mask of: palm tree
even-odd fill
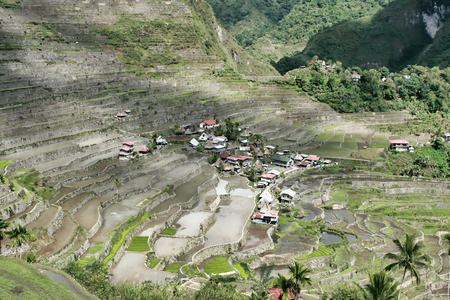
[[[5,229],[11,226],[10,222],[9,222],[5,220],[0,218],[0,256],[1,254],[1,242],[6,235],[6,232],[2,231]]]
[[[294,284],[293,280],[292,280],[279,273],[278,274],[278,278],[274,278],[273,281],[273,287],[276,288],[281,288],[281,293],[279,297],[279,300],[289,300],[289,292],[293,289],[294,285]]]
[[[373,274],[369,273],[369,283],[363,288],[361,288],[364,294],[364,298],[368,300],[395,300],[398,296],[400,294],[400,290],[398,290],[399,283],[384,270],[380,270],[382,271]]]
[[[444,234],[443,240],[449,245],[447,249],[448,258],[449,262],[449,267],[450,265],[450,234],[446,234],[445,236]],[[447,299],[449,299],[450,291],[450,268],[449,270],[449,276],[448,287],[448,291],[447,295],[448,295]]]
[[[256,279],[256,283],[252,288],[252,298],[263,300],[261,299],[265,299],[269,296],[268,295],[266,288],[268,284],[272,278],[271,274],[274,268],[274,264],[270,265],[263,264],[260,269],[259,276],[259,280],[257,277]],[[244,269],[247,273],[246,267],[245,269],[243,265],[241,265]],[[251,272],[248,273],[251,274]],[[248,269],[248,264],[247,267]]]
[[[312,270],[300,263],[296,262],[295,261],[294,265],[289,265],[288,267],[290,271],[293,275],[292,275],[291,279],[294,283],[294,286],[293,291],[296,296],[296,297],[300,294],[302,286],[306,284],[311,285],[312,282],[311,279],[306,276],[312,272]]]
[[[400,287],[404,282],[407,270],[409,270],[412,276],[416,278],[416,283],[419,284],[420,282],[420,276],[416,268],[428,267],[428,265],[431,261],[430,257],[421,250],[426,246],[422,241],[415,243],[415,236],[406,234],[406,239],[403,244],[398,238],[393,241],[399,250],[400,254],[391,253],[387,253],[383,258],[393,260],[395,261],[384,268],[388,271],[395,269],[403,269],[403,275]],[[398,295],[398,299],[400,299],[400,292]]]
[[[11,239],[13,239],[13,241],[12,245],[14,248],[18,248],[23,244],[36,239],[34,235],[29,232],[24,226],[18,225],[15,228],[7,232],[6,231],[6,236]],[[21,253],[20,255],[20,260],[21,258]]]

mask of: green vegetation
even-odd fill
[[[166,267],[165,270],[166,272],[175,273],[173,274],[178,274],[179,270],[185,263],[181,262],[177,262],[177,263],[172,264]]]
[[[8,161],[0,160],[0,169],[4,169],[7,165],[14,163],[14,161]]]
[[[237,262],[233,264],[233,266],[240,274],[242,278],[245,278],[252,277],[252,274],[248,272],[242,267],[241,263]]]
[[[168,228],[164,229],[161,233],[161,235],[175,235],[177,231],[177,229],[175,228]]]
[[[22,6],[20,0],[0,0],[0,7],[8,9],[22,9]]]
[[[39,172],[34,169],[22,169],[13,173],[12,179],[17,182],[23,187],[33,192],[40,198],[47,200],[56,194],[56,190],[51,186],[47,184],[47,177],[40,177]]]
[[[152,258],[151,264],[150,262],[149,268],[152,269],[158,264],[161,259],[159,258],[154,258],[153,260]]]
[[[55,24],[49,23],[43,23],[33,22],[33,23],[29,25],[26,36],[32,39],[34,39],[42,41],[53,42],[51,41],[58,42],[63,42],[64,38],[54,31],[52,30],[55,26]]]
[[[148,212],[145,212],[140,219],[133,217],[130,218],[127,222],[128,228],[121,232],[121,233],[116,230],[114,236],[111,240],[111,243],[114,245],[109,255],[105,258],[103,262],[106,263],[110,261],[116,254],[119,249],[122,245],[128,233],[139,225],[145,220],[149,218],[152,214]]]
[[[144,236],[134,236],[132,240],[130,245],[127,250],[130,251],[142,252],[146,252],[150,250],[150,248],[148,244],[148,238],[150,237]]]
[[[306,256],[302,257],[298,257],[295,259],[300,261],[303,260],[307,260],[312,258],[324,256],[328,256],[333,254],[333,251],[327,248],[322,247],[317,250],[315,250],[310,254]]]
[[[52,279],[34,267],[20,260],[2,257],[0,255],[0,298],[3,299],[80,299],[73,292],[58,284]]]
[[[193,264],[185,264],[181,269],[182,273],[188,275],[186,276],[196,277],[207,278],[207,275],[204,273],[199,271],[197,266]]]
[[[207,262],[204,266],[205,273],[210,274],[208,275],[215,274],[219,274],[223,273],[232,272],[233,270],[230,266],[227,261],[228,257],[215,257],[214,260]]]

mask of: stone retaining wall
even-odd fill
[[[78,260],[91,246],[91,245],[88,239],[87,238],[83,245],[80,246],[73,254],[69,255],[66,257],[55,262],[55,266],[60,269],[62,269],[67,266],[70,262]]]
[[[14,227],[18,225],[24,226],[36,220],[45,209],[46,207],[45,203],[42,201],[38,200],[38,202],[35,206],[31,211],[16,219],[12,221],[12,226]],[[33,201],[37,198],[33,195],[32,197]]]
[[[9,219],[12,215],[20,213],[24,211],[29,206],[30,206],[35,198],[31,197],[28,201],[24,202],[19,199],[16,203],[12,203],[8,206],[0,211],[0,218],[5,219]]]
[[[275,227],[271,226],[267,231],[267,234],[270,240],[270,242],[263,244],[257,246],[252,248],[237,252],[234,255],[237,260],[241,260],[264,253],[270,250],[274,250],[274,244],[272,239],[271,236],[275,230]]]
[[[0,206],[2,206],[8,203],[10,203],[16,201],[18,198],[18,196],[16,192],[10,192],[0,197]]]
[[[96,234],[103,224],[103,219],[102,212],[107,208],[113,204],[113,201],[106,201],[108,202],[104,202],[103,205],[98,207],[98,220],[96,223],[89,231],[86,235],[88,239],[92,237]]]
[[[64,211],[60,208],[62,207],[58,207],[59,210],[56,216],[50,224],[47,229],[47,233],[50,237],[51,236],[61,227],[64,216]]]

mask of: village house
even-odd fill
[[[280,202],[283,203],[291,203],[294,199],[296,195],[296,192],[290,189],[286,189],[288,190],[283,190],[280,195]]]
[[[206,120],[202,121],[199,125],[200,128],[204,129],[205,128],[209,128],[207,129],[213,128],[219,126],[219,121],[218,123],[216,119],[212,119],[210,120]]]
[[[222,151],[224,152],[221,152],[219,156],[221,158],[219,159],[225,160],[231,155],[226,151]]]
[[[226,145],[227,139],[226,137],[222,136],[216,136],[218,137],[213,137],[212,140],[213,142],[217,142],[218,145]]]
[[[279,153],[272,155],[272,162],[275,166],[276,165],[284,167],[288,167],[293,166],[294,162],[292,158],[290,156]]]
[[[311,155],[307,156],[304,160],[304,161],[309,163],[310,164],[315,165],[320,164],[321,160],[321,157],[313,155]]]
[[[266,181],[270,183],[271,183],[276,179],[276,175],[274,174],[270,174],[266,173],[261,175],[261,180]]]
[[[143,154],[147,154],[151,151],[150,150],[147,146],[143,146],[139,151],[139,153]]]
[[[226,151],[226,146],[222,144],[222,146],[220,143],[219,145],[215,145],[212,150],[212,151],[216,153],[220,153]]]
[[[278,211],[270,210],[266,211],[261,211],[258,213],[253,214],[252,219],[253,222],[258,223],[263,223],[276,224],[278,221]]]
[[[276,177],[277,179],[280,175],[282,173],[274,169],[271,170],[266,173],[270,174],[274,174]]]
[[[189,143],[189,145],[195,149],[197,149],[198,145],[199,147],[199,143],[194,137]]]
[[[134,148],[134,143],[132,142],[126,142],[124,143],[123,143],[122,147],[119,151],[119,159],[122,160],[127,160],[131,158]]]
[[[209,137],[206,133],[202,133],[198,139],[200,142],[205,142],[209,140]]]
[[[120,111],[122,112],[117,113],[115,117],[118,118],[124,118],[128,116],[128,114],[124,111]]]
[[[166,139],[161,136],[159,136],[156,140],[156,144],[159,145],[167,145],[167,143]]]
[[[227,156],[227,160],[235,169],[239,169],[248,165],[251,164],[253,158],[250,156],[232,155],[228,157]]]
[[[361,78],[361,76],[356,72],[351,75],[352,80],[354,83],[358,83]]]
[[[404,140],[390,140],[390,147],[388,147],[392,150],[395,150],[401,152],[405,151],[414,152],[414,147],[411,145],[410,145],[408,141]]]
[[[274,201],[274,200],[271,194],[267,188],[260,194],[258,202],[258,207],[261,208],[268,205],[269,209],[266,210],[270,210],[270,208],[273,205]]]

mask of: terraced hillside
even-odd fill
[[[298,248],[292,247],[298,241],[272,240],[271,229],[250,225],[250,218],[255,208],[255,197],[258,193],[242,176],[219,176],[203,155],[187,147],[191,136],[175,136],[169,128],[177,124],[195,124],[215,116],[220,120],[230,119],[255,134],[259,134],[282,149],[316,153],[323,156],[366,163],[365,147],[385,147],[391,134],[379,131],[367,125],[402,122],[413,117],[406,112],[341,115],[326,106],[296,92],[267,82],[274,74],[272,67],[253,61],[215,21],[209,7],[203,1],[126,1],[40,1],[28,1],[21,1],[22,9],[1,7],[0,88],[0,168],[3,178],[0,187],[0,217],[16,225],[23,225],[37,237],[35,241],[14,249],[11,240],[3,239],[2,255],[35,253],[41,263],[62,267],[74,260],[86,265],[96,259],[111,267],[112,282],[164,281],[179,272],[192,277],[208,277],[207,273],[239,272],[238,262],[212,256],[226,257],[231,251],[257,268],[256,253],[267,260],[291,253],[283,263],[290,262],[296,257],[315,256],[312,247],[320,245],[317,237],[307,237],[308,244],[301,240]],[[119,150],[124,142],[133,141],[137,150],[151,143],[153,135],[164,133],[171,145],[154,149],[149,155],[139,155],[128,161],[118,159]],[[324,193],[334,199],[329,182],[324,186],[298,186],[310,193]],[[324,210],[319,203],[317,207],[305,206],[313,212],[307,218]],[[337,268],[324,270],[329,275],[342,270],[340,260]],[[130,109],[130,116],[118,118],[117,113]],[[414,139],[425,142],[429,136],[421,136]],[[188,283],[195,287],[202,279]],[[361,227],[361,234],[371,234]],[[288,173],[295,174],[299,170],[295,168]],[[266,253],[271,246],[274,252]]]

